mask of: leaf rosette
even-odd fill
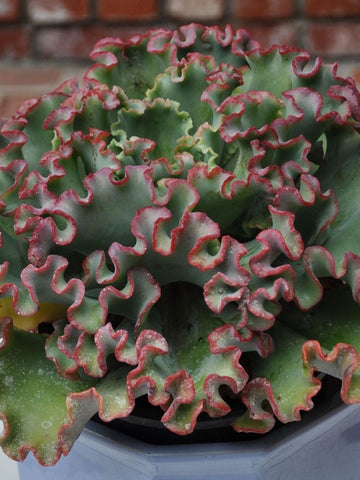
[[[192,432],[202,411],[214,418],[236,413],[232,425],[237,432],[268,432],[276,422],[299,421],[301,412],[311,409],[322,384],[318,371],[340,379],[343,402],[360,402],[358,355],[360,347],[360,266],[358,205],[359,93],[353,81],[337,75],[336,67],[297,49],[280,46],[265,49],[244,31],[190,24],[175,31],[159,29],[124,40],[109,37],[97,43],[91,55],[94,63],[79,81],[69,81],[43,97],[27,102],[2,125],[0,143],[1,214],[0,283],[1,336],[0,353],[0,416],[4,425],[1,442],[6,454],[21,461],[31,450],[42,464],[52,464],[68,452],[87,421],[97,413],[103,422],[130,416],[139,397],[147,396],[150,406],[163,408],[162,422],[171,431],[183,436]]]

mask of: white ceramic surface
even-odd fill
[[[55,467],[47,468],[39,466],[31,455],[19,468],[21,480],[89,480],[188,480],[340,480],[359,480],[360,464],[360,405],[335,407],[318,418],[319,412],[310,412],[301,423],[286,425],[258,440],[241,442],[168,446],[151,445],[93,424],[90,430],[85,430],[70,453],[68,457],[61,459]]]
[[[18,468],[18,464],[14,461],[9,459],[3,452],[0,447],[0,479],[3,480],[19,480]]]

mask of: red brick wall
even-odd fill
[[[172,27],[194,21],[206,24],[224,24],[229,23],[235,27],[246,27],[254,36],[266,45],[273,43],[286,43],[304,48],[315,54],[319,54],[329,59],[342,59],[359,62],[360,56],[360,0],[0,0],[0,60],[29,59],[38,60],[83,59],[87,57],[93,43],[101,37],[110,35],[127,36],[135,32],[158,26]]]

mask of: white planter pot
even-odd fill
[[[82,434],[68,456],[63,458],[53,467],[41,467],[30,455],[19,467],[20,480],[67,480],[71,479],[82,480],[202,480],[325,480],[358,480],[360,473],[360,405],[345,406],[341,405],[333,408],[319,416],[319,410],[315,409],[305,415],[301,422],[286,425],[259,439],[239,442],[164,446],[152,445],[111,430],[107,427],[93,423]]]

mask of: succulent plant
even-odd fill
[[[82,79],[68,81],[51,93],[25,103],[11,118],[2,121],[0,142],[1,228],[0,305],[0,418],[4,424],[0,443],[8,456],[22,461],[31,450],[42,465],[51,465],[68,452],[87,421],[96,414],[105,422],[131,415],[138,397],[147,396],[150,405],[163,408],[162,423],[171,431],[183,436],[194,431],[200,412],[214,418],[238,412],[231,426],[238,432],[269,432],[276,422],[298,421],[302,411],[310,410],[323,382],[319,372],[341,379],[341,397],[345,403],[360,402],[360,371],[357,359],[360,348],[360,191],[359,93],[353,80],[337,76],[337,67],[298,49],[281,46],[263,47],[244,31],[190,24],[174,31],[159,28],[126,40],[106,38],[97,43],[90,56],[94,62]]]

